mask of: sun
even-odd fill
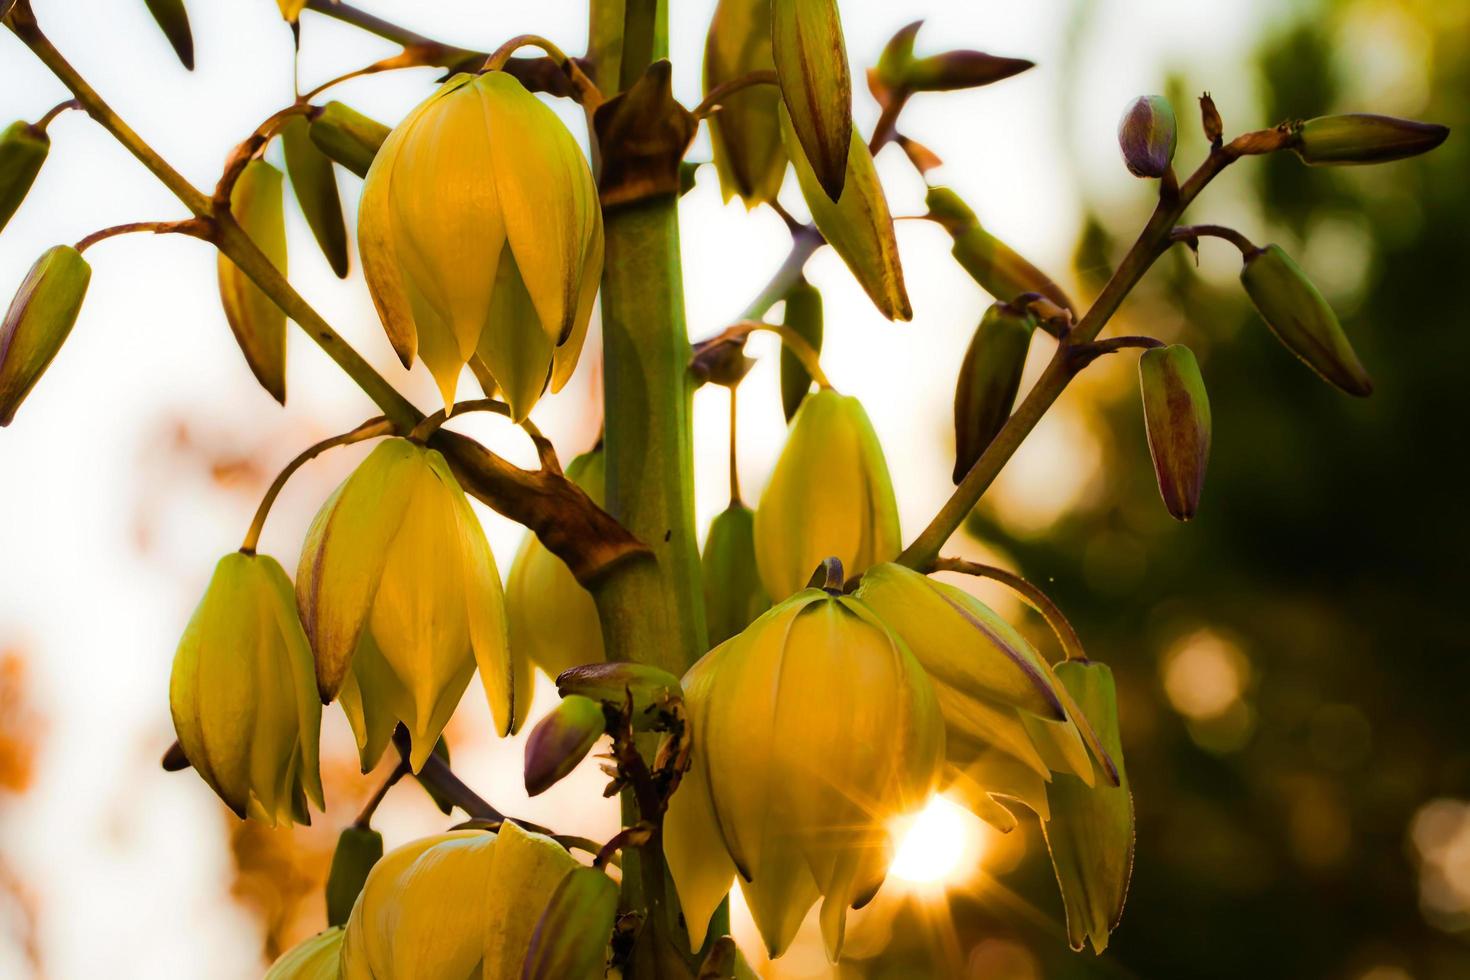
[[[986,849],[986,836],[980,821],[962,807],[944,796],[935,796],[915,815],[904,820],[897,830],[899,842],[889,869],[890,876],[897,881],[922,888],[946,887],[962,883],[974,875]]]

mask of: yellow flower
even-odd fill
[[[318,689],[324,702],[340,695],[358,742],[364,772],[376,764],[396,724],[402,721],[412,736],[411,764],[416,772],[424,764],[477,666],[500,733],[514,733],[524,715],[529,669],[523,658],[513,658],[507,641],[503,598],[496,565],[480,524],[441,454],[405,439],[392,439],[378,446],[324,504],[309,529],[298,569],[297,600],[315,658]]]
[[[807,396],[793,421],[790,434],[757,508],[754,531],[757,565],[767,593],[773,600],[783,599],[804,586],[817,565],[830,555],[839,559],[849,574],[858,574],[875,563],[895,558],[901,545],[896,502],[882,448],[858,400],[825,389]]]
[[[491,71],[479,76],[457,75],[408,115],[388,136],[367,174],[360,207],[359,238],[365,273],[387,334],[406,367],[420,354],[437,381],[447,407],[453,403],[459,373],[477,355],[519,420],[525,417],[548,385],[558,391],[572,374],[584,339],[601,270],[603,253],[601,213],[592,174],[575,140],[552,111],[504,71]]]
[[[834,961],[840,952],[847,908],[865,905],[882,885],[891,855],[890,826],[895,817],[921,807],[935,784],[942,760],[944,732],[934,694],[921,667],[904,646],[860,601],[812,588],[787,599],[700,660],[684,678],[685,701],[694,744],[691,768],[672,797],[665,826],[665,851],[695,947],[703,942],[709,919],[737,872],[757,925],[773,957],[784,952],[813,902],[822,897],[821,927],[828,954]]]
[[[170,705],[178,740],[190,764],[239,817],[250,816],[270,824],[309,823],[307,796],[321,809],[324,805],[318,765],[318,744],[321,708],[312,681],[311,654],[294,606],[291,583],[278,562],[268,556],[234,553],[222,558],[181,639],[174,660],[170,685]]]
[[[264,980],[338,980],[340,973],[339,962],[343,939],[343,928],[339,926],[327,929],[305,940],[284,953],[274,962],[265,975]]]

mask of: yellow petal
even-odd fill
[[[477,897],[483,924],[483,977],[519,977],[536,925],[558,882],[578,864],[561,846],[543,835],[526,832],[513,823],[505,823],[497,834],[492,875],[488,891]]]
[[[402,684],[384,659],[369,630],[365,630],[339,695],[340,701],[354,735],[359,752],[361,771],[366,774],[376,766],[388,744],[399,719],[409,714],[410,709],[405,705],[407,694]]]
[[[494,377],[505,401],[510,407],[512,420],[518,422],[525,419],[545,390],[552,370],[554,342],[542,329],[511,249],[504,249],[501,253],[490,314],[480,338],[476,354]]]

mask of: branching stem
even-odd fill
[[[78,252],[84,252],[93,245],[111,238],[126,234],[148,232],[156,234],[181,234],[206,240],[211,236],[211,223],[205,219],[195,218],[176,221],[149,221],[125,223],[98,230],[88,235],[76,243],[75,247]]]

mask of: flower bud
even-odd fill
[[[1211,417],[1207,394],[1194,354],[1182,344],[1145,351],[1139,361],[1139,375],[1147,437],[1160,491],[1169,513],[1179,521],[1188,521],[1197,511],[1210,451],[1211,435]]]
[[[286,396],[286,314],[221,251],[217,261],[220,297],[228,323],[251,370],[261,385],[279,402],[284,404]],[[287,270],[287,259],[281,172],[259,158],[246,164],[231,193],[230,212],[244,232],[283,275]]]
[[[533,728],[525,745],[524,780],[528,796],[538,796],[570,773],[605,732],[605,718],[602,705],[591,699],[576,694],[565,698]]]
[[[785,174],[787,157],[781,138],[778,111],[781,95],[779,88],[757,84],[723,98],[719,110],[708,118],[715,167],[718,173],[725,202],[738,194],[749,208],[776,199]],[[771,6],[768,0],[720,0],[712,17],[705,49],[704,90],[707,94],[721,84],[735,80],[756,71],[775,69],[771,45]]]
[[[339,836],[330,867],[325,888],[328,921],[331,926],[344,926],[369,873],[384,852],[382,835],[369,827],[353,824],[343,829]]]
[[[1018,390],[1035,324],[1031,317],[1006,304],[996,303],[986,311],[972,338],[962,361],[954,396],[954,415],[956,454],[953,482],[959,484],[1010,416]]]
[[[551,110],[503,70],[456,76],[410,113],[388,136],[367,175],[360,206],[359,241],[366,277],[388,336],[406,367],[421,353],[448,407],[453,404],[459,373],[474,355],[497,384],[517,421],[524,419],[547,386],[557,392],[572,375],[585,336],[602,266],[603,246],[601,210],[591,172],[574,138]]]
[[[1364,397],[1372,393],[1372,382],[1345,335],[1334,311],[1301,269],[1280,247],[1273,244],[1255,250],[1245,256],[1241,280],[1254,305],[1275,335],[1287,348],[1323,378],[1349,394]]]
[[[944,730],[930,684],[914,657],[861,601],[812,588],[777,605],[740,634],[706,654],[685,676],[686,706],[694,738],[690,769],[671,799],[664,830],[664,849],[695,948],[703,944],[709,920],[738,872],[748,905],[772,958],[784,952],[812,904],[822,898],[821,929],[829,958],[836,962],[842,946],[846,909],[865,905],[881,887],[890,857],[892,821],[923,806],[940,774]]]
[[[992,798],[1019,800],[1045,816],[1045,784],[1056,773],[1070,773],[1086,784],[1117,782],[1114,763],[1070,694],[1034,648],[1013,628],[978,599],[960,589],[893,563],[870,568],[854,595],[901,639],[929,676],[946,727],[946,757],[973,813],[1005,830],[1014,825],[1014,818]]]
[[[576,867],[561,879],[535,928],[521,976],[522,980],[598,980],[605,975],[608,949],[617,914],[618,887],[606,873],[594,868]]]
[[[0,133],[0,230],[1,232],[27,195],[49,153],[50,140],[45,132],[23,121],[16,121]]]
[[[742,631],[772,604],[761,583],[755,557],[754,528],[754,513],[738,501],[732,501],[727,509],[715,517],[710,527],[702,557],[706,613],[710,645],[716,645]]]
[[[297,600],[315,658],[317,685],[324,703],[340,694],[357,741],[364,773],[376,764],[398,722],[412,735],[411,766],[416,773],[427,759],[477,666],[500,734],[514,733],[524,716],[529,665],[508,650],[502,592],[494,560],[480,524],[441,454],[405,439],[391,439],[380,444],[330,497],[311,523],[298,567]]]
[[[295,115],[287,121],[281,131],[286,167],[294,194],[313,234],[334,273],[340,278],[345,278],[348,272],[348,248],[341,202],[331,160],[315,145],[310,136],[310,124],[304,115]]]
[[[599,615],[591,595],[580,585],[562,560],[550,552],[533,533],[527,533],[512,563],[506,583],[506,601],[511,648],[554,678],[571,667],[604,661],[605,656]],[[600,449],[578,456],[566,468],[566,477],[582,489],[600,507],[604,500],[604,458]]]
[[[851,114],[852,96],[849,64],[836,0],[772,0],[770,9],[772,50],[784,108],[783,124],[792,130],[785,138],[787,151],[794,160],[799,156],[806,165],[814,187],[832,203],[840,201],[847,183],[854,175],[850,159],[855,136]],[[815,194],[807,191],[804,179],[803,190],[810,203]]]
[[[1118,133],[1119,144],[1127,168],[1134,176],[1148,178],[1162,178],[1169,169],[1177,146],[1177,125],[1172,106],[1164,96],[1141,96],[1130,104],[1120,121]]]
[[[647,730],[658,726],[668,707],[683,698],[679,678],[657,667],[631,662],[610,662],[575,667],[561,674],[556,680],[559,693],[564,698],[578,696],[588,698],[619,710],[626,708],[631,698],[631,719],[635,730]]]
[[[953,50],[911,61],[905,80],[909,90],[915,92],[937,92],[962,90],[989,85],[1024,72],[1035,66],[1034,62],[1024,59],[997,56],[974,50]]]
[[[269,824],[309,823],[307,797],[320,809],[324,807],[318,762],[318,744],[321,706],[313,692],[310,649],[293,605],[291,584],[280,564],[268,556],[234,553],[221,559],[173,657],[169,704],[178,741],[191,766],[239,818],[249,816]]]
[[[564,849],[548,837],[527,832],[508,820],[494,833],[472,830],[454,831],[421,839],[389,852],[373,867],[346,927],[341,960],[342,980],[370,980],[385,977],[521,977],[536,925],[562,879],[579,865]]]
[[[803,277],[790,289],[785,298],[784,324],[806,340],[814,351],[820,353],[823,336],[823,307],[821,293]],[[799,358],[783,345],[780,360],[780,379],[783,409],[787,422],[791,420],[810,390],[813,379]]]
[[[897,507],[883,450],[858,399],[825,389],[808,396],[791,424],[791,431],[758,506],[754,526],[757,566],[768,596],[777,601],[803,589],[816,566],[829,556],[837,557],[850,575],[859,574],[874,564],[895,558],[901,545]]]
[[[1097,662],[1071,660],[1057,665],[1056,673],[1091,722],[1104,747],[1117,766],[1118,784],[1089,786],[1064,772],[1056,775],[1047,791],[1050,815],[1042,825],[1064,901],[1070,946],[1079,952],[1088,938],[1099,955],[1106,949],[1109,935],[1121,918],[1132,868],[1134,847],[1134,809],[1122,753],[1115,686],[1109,667]]]
[[[870,154],[859,133],[853,130],[851,151],[847,158],[848,174],[840,197],[832,200],[818,182],[817,176],[797,141],[789,113],[781,107],[782,132],[798,178],[798,182],[819,231],[847,265],[882,314],[889,319],[907,321],[913,316],[903,277],[891,215]]]
[[[183,0],[145,0],[145,4],[184,67],[190,71],[194,70],[194,45],[187,12]]]
[[[1055,282],[1004,243],[980,226],[972,210],[949,188],[935,187],[929,190],[926,200],[930,215],[946,227],[954,241],[952,253],[957,261],[983,289],[999,302],[1011,302],[1024,293],[1037,293],[1074,314],[1077,308]]]
[[[314,114],[309,125],[309,137],[326,156],[361,178],[366,177],[374,158],[389,134],[389,128],[337,101],[330,101]]]
[[[20,405],[59,351],[76,321],[90,280],[91,270],[85,259],[71,246],[52,247],[36,261],[23,281],[0,324],[0,426],[9,426]]]
[[[284,953],[274,962],[265,975],[264,980],[337,980],[341,975],[339,967],[344,931],[340,926],[333,926],[307,939]]]
[[[906,86],[907,74],[914,60],[914,48],[917,35],[923,24],[923,20],[917,20],[902,27],[891,37],[880,54],[876,67],[870,75],[870,88],[874,78],[881,89],[891,93],[903,90]]]
[[[1388,162],[1415,156],[1432,150],[1444,142],[1450,132],[1446,126],[1371,114],[1343,114],[1318,117],[1301,123],[1296,131],[1292,148],[1307,165],[1356,165]]]

